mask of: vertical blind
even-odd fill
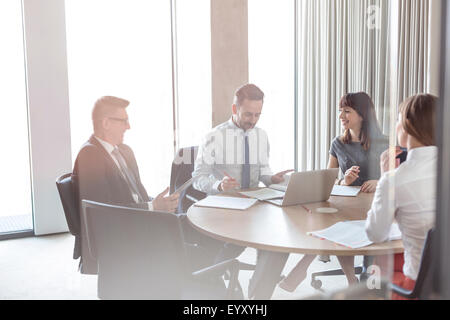
[[[429,91],[428,86],[430,74],[428,69],[430,44],[428,38],[428,31],[432,22],[429,9],[431,4],[429,0],[404,0],[397,2],[385,0],[300,0],[297,7],[298,31],[298,107],[298,167],[300,171],[319,169],[327,166],[328,152],[332,139],[342,133],[338,116],[338,104],[341,96],[350,92],[364,91],[370,95],[374,102],[379,123],[385,134],[389,134],[390,122],[397,119],[390,119],[390,96],[396,89],[397,104],[412,94]],[[400,33],[393,39],[398,39],[398,58],[398,66],[396,83],[390,84],[391,46],[394,29]],[[398,10],[392,10],[393,5],[399,5]],[[392,23],[398,23],[398,29],[393,27]]]

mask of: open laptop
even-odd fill
[[[266,201],[279,206],[290,206],[308,203],[325,201],[329,199],[334,183],[338,176],[339,168],[332,168],[334,169],[329,169],[313,171],[293,173],[290,177],[284,197],[279,199],[267,200]]]

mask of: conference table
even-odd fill
[[[371,256],[399,253],[403,252],[403,245],[401,240],[397,240],[368,246],[356,249],[352,249],[327,240],[317,238],[307,234],[309,232],[325,229],[340,221],[359,220],[365,220],[373,198],[373,194],[360,193],[355,197],[332,196],[326,201],[287,207],[280,207],[270,203],[260,201],[245,211],[196,206],[194,205],[189,208],[187,215],[189,221],[195,229],[213,238],[245,247],[250,247],[270,252],[283,253],[286,261],[289,253],[347,256],[354,256],[358,255]],[[334,213],[320,213],[317,208],[334,208],[338,210]],[[224,196],[244,197],[236,192],[220,194]],[[274,288],[274,284],[272,289],[268,298],[270,298]],[[267,298],[268,292],[263,298]]]

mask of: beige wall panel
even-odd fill
[[[212,121],[213,127],[229,119],[231,115],[231,108],[234,92],[240,86],[248,82],[248,11],[247,0],[211,0],[211,38],[212,70]]]

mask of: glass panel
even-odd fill
[[[112,95],[130,100],[130,105],[127,110],[130,120],[131,129],[125,134],[125,143],[133,148],[139,167],[142,180],[149,194],[155,196],[169,184],[171,163],[173,159],[172,98],[171,39],[170,1],[124,0],[66,0],[66,18],[72,141],[72,151],[74,161],[81,146],[89,137],[92,132],[91,111],[96,99],[104,95]]]
[[[263,111],[258,126],[267,132],[270,145],[270,164],[274,173],[289,169],[294,169],[294,70],[294,1],[248,0],[248,39],[249,61],[249,81],[259,87],[265,94]]]
[[[0,1],[0,39],[2,39],[2,48],[0,52],[0,85],[2,89],[2,99],[5,110],[3,123],[0,127],[0,133],[3,138],[2,147],[3,151],[0,160],[0,176],[2,177],[0,185],[0,234],[32,229],[32,213],[30,167],[29,156],[28,131],[24,52],[21,1]]]
[[[179,147],[187,147],[201,144],[202,138],[211,130],[212,122],[211,79],[211,41],[210,0],[192,0],[190,1],[177,1],[177,38],[178,60],[178,95],[179,117],[178,127],[179,141]]]
[[[361,220],[361,224],[346,225],[346,231],[355,228],[360,236],[365,236],[364,221],[370,208],[377,181],[380,177],[379,161],[381,153],[388,148],[391,123],[389,118],[391,110],[389,104],[391,91],[389,79],[390,31],[388,8],[388,1],[382,0],[335,1],[331,0],[297,0],[298,38],[298,120],[298,166],[300,171],[318,170],[328,168],[339,168],[339,178],[344,178],[344,173],[352,167],[355,171],[354,179],[349,175],[345,181],[337,181],[359,187],[368,184],[369,188],[355,197],[344,197],[332,196],[325,207],[337,208],[336,217],[342,221],[349,220]],[[341,258],[331,255],[330,257],[322,256],[319,260],[306,257],[301,269],[306,270],[305,265],[311,264],[310,272],[347,268],[347,277],[332,277],[320,276],[310,284],[318,288],[322,286],[328,289],[346,289],[349,283],[355,291],[346,291],[349,299],[355,298],[359,292],[368,299],[378,295],[379,291],[368,291],[364,286],[356,288],[358,275],[350,271],[353,267],[365,264],[377,279],[370,278],[370,285],[380,285],[380,275],[389,280],[392,270],[392,256],[388,255],[381,259],[374,260],[367,256],[358,255]],[[384,270],[373,269],[381,264],[385,265]],[[311,227],[319,230],[332,225]],[[344,97],[343,104],[340,109],[340,100]],[[324,264],[319,261],[328,261],[332,263]],[[348,97],[348,93],[357,93]],[[322,210],[312,210],[318,212],[325,212]]]

